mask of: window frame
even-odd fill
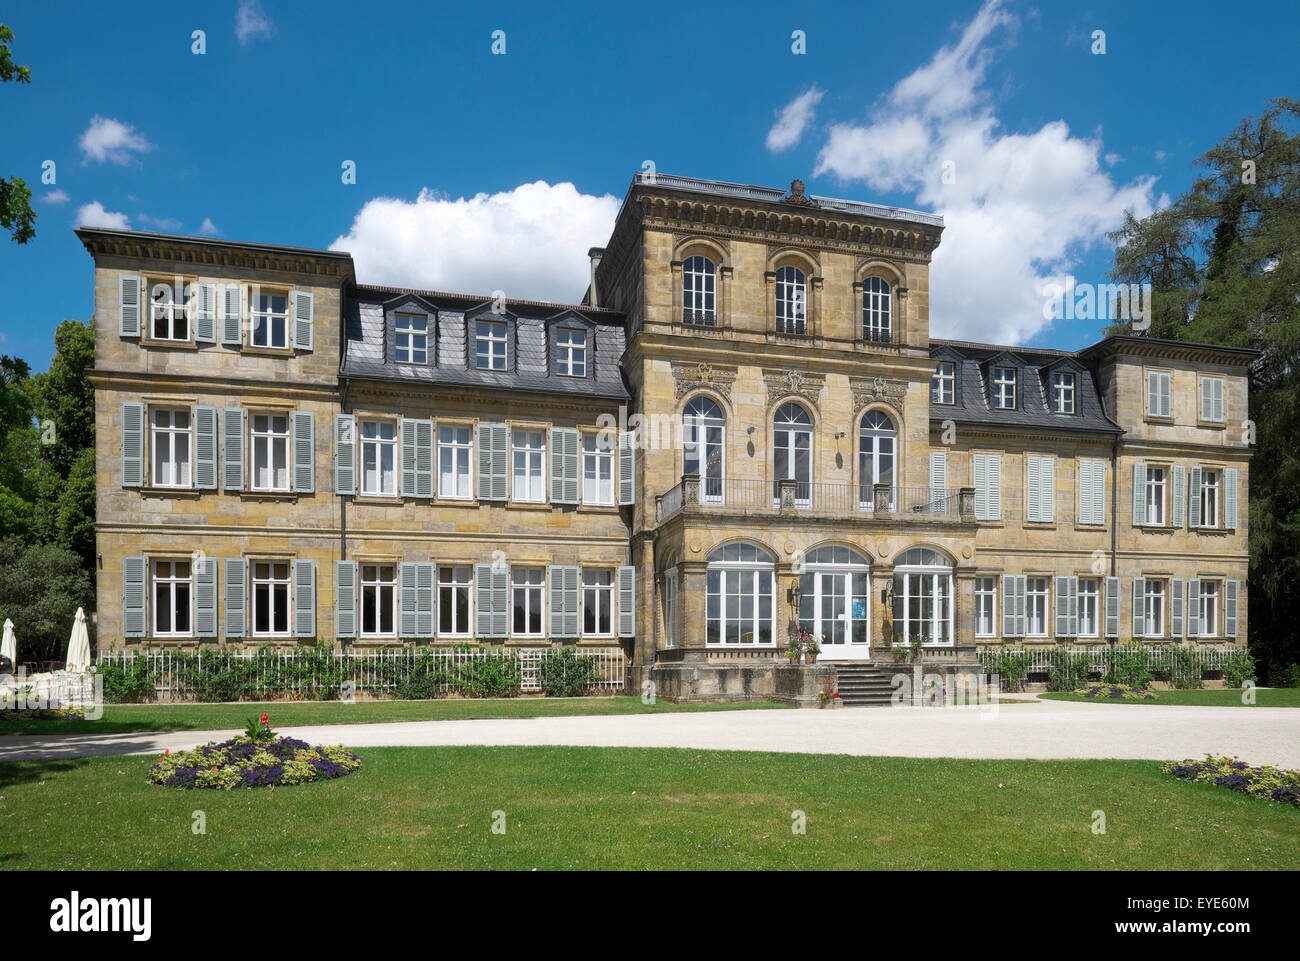
[[[1222,525],[1223,489],[1223,471],[1218,468],[1202,467],[1200,477],[1200,522],[1197,529],[1220,529]],[[1213,523],[1207,523],[1207,518],[1212,514]],[[1208,482],[1213,477],[1213,483]]]
[[[861,334],[864,342],[875,343],[892,343],[892,302],[894,287],[887,279],[878,275],[870,275],[862,281],[862,313]]]
[[[975,637],[980,638],[998,637],[997,603],[998,597],[998,584],[997,577],[991,575],[985,576],[981,575],[975,578]],[[988,631],[982,631],[981,626],[983,614],[983,603],[987,600],[988,611]]]
[[[555,372],[558,376],[586,379],[588,375],[588,337],[589,331],[584,328],[572,326],[562,326],[555,329],[553,337],[553,352]],[[570,338],[566,344],[561,342],[562,335]],[[578,344],[572,340],[575,336],[582,339]],[[574,366],[580,366],[582,370],[575,372]]]
[[[738,546],[754,548],[756,560],[728,559],[724,552],[733,545],[729,544],[717,548],[706,562],[706,617],[705,646],[717,650],[774,649],[777,642],[777,581],[775,560],[767,550],[741,541]],[[739,615],[731,617],[728,599],[734,597],[743,612],[743,600],[748,597],[752,606],[751,616],[747,619],[753,640],[743,642],[745,621]],[[736,641],[728,640],[728,627],[733,620],[737,625]],[[710,598],[718,598],[716,617],[709,614]],[[733,593],[728,590],[732,578],[727,575],[737,575],[734,579],[741,589]],[[768,618],[763,616],[763,602],[765,595],[770,602]],[[770,632],[770,641],[761,640],[765,626]],[[710,640],[715,624],[718,640]],[[767,592],[763,590],[764,574],[769,586]],[[711,559],[721,553],[721,559]]]
[[[1173,419],[1174,405],[1174,398],[1172,380],[1172,371],[1163,369],[1157,369],[1145,368],[1145,400],[1144,407],[1146,418],[1162,421],[1169,421]],[[1152,378],[1163,378],[1167,384],[1167,388],[1163,393],[1169,398],[1169,408],[1168,412],[1153,411],[1151,408],[1153,397],[1158,399],[1162,392],[1158,389],[1152,394]]]
[[[437,494],[438,499],[457,500],[474,500],[474,451],[475,439],[473,426],[468,424],[450,423],[438,423],[436,427],[435,444],[436,450]],[[451,473],[455,486],[459,487],[463,479],[465,493],[450,493],[444,489],[443,480],[447,472],[443,469],[444,451],[450,453],[453,469]],[[452,432],[452,440],[444,440],[444,432]],[[462,431],[466,440],[460,440]],[[465,469],[461,471],[462,461]]]
[[[149,405],[149,479],[151,487],[181,490],[194,489],[194,414],[192,408],[181,406],[174,407],[165,404]],[[176,439],[183,434],[185,441],[185,478],[183,482],[167,482],[160,479],[158,469],[159,435],[167,437],[167,447],[171,457],[166,463],[170,463],[174,474],[177,465],[176,456]],[[173,425],[177,414],[184,414],[188,422],[186,428],[179,428]],[[155,419],[158,414],[168,414],[171,422],[164,426],[159,426]]]
[[[429,315],[419,312],[395,311],[393,315],[394,335],[394,362],[401,364],[429,366]],[[415,330],[409,322],[419,321],[424,327],[420,330]],[[423,346],[418,348],[413,344],[416,337],[423,339]],[[423,355],[421,359],[414,359],[417,352]],[[402,326],[404,320],[409,323],[407,327]],[[406,338],[405,345],[402,338]],[[403,357],[403,350],[407,356]]]
[[[151,585],[150,596],[152,637],[173,639],[194,637],[194,630],[196,607],[193,560],[177,558],[153,558],[150,563],[150,577]],[[186,587],[188,594],[188,629],[176,631],[177,592],[182,585]],[[158,589],[160,584],[167,585],[169,619],[171,629],[162,631],[159,627],[158,617],[164,608],[158,601]],[[179,564],[188,567],[188,573],[184,575],[175,574]],[[160,576],[159,570],[161,565],[167,565],[168,571],[167,576]]]
[[[250,589],[248,602],[249,614],[248,624],[250,637],[261,637],[280,638],[293,636],[293,565],[290,559],[264,559],[250,559],[248,564]],[[257,626],[260,609],[258,585],[268,585],[267,595],[271,606],[268,623],[272,624],[272,630],[265,632],[258,631]],[[274,631],[274,619],[280,608],[276,600],[276,591],[282,587],[284,594],[285,631]],[[258,568],[265,564],[269,570],[269,577],[258,577]],[[285,571],[283,579],[276,576],[275,568],[282,565]]]
[[[1078,379],[1075,373],[1070,371],[1052,371],[1049,393],[1052,413],[1062,415],[1073,415],[1077,413],[1077,383]],[[1067,399],[1069,404],[1064,403]]]
[[[249,490],[258,493],[286,493],[292,490],[293,461],[292,454],[292,411],[249,411],[247,419],[249,435]],[[285,481],[283,485],[263,486],[258,485],[258,440],[266,439],[266,451],[271,460],[271,470],[274,475],[274,442],[282,440],[284,449],[284,469]],[[284,418],[285,427],[283,434],[271,430],[259,431],[255,428],[259,417],[268,418],[268,427],[274,424],[275,418]]]
[[[935,370],[931,377],[930,390],[930,403],[947,406],[955,405],[956,383],[956,363],[950,360],[946,361],[940,361],[936,362]],[[947,393],[948,399],[944,399],[944,389],[945,381],[948,389]],[[944,367],[948,368],[947,372],[942,371]]]
[[[147,318],[146,339],[154,342],[174,344],[194,343],[194,326],[193,321],[195,285],[191,283],[176,283],[177,277],[170,283],[146,277],[145,283]],[[160,308],[166,310],[167,334],[161,335],[156,332],[154,311]],[[170,292],[170,299],[164,302],[154,302],[154,292],[161,289]],[[178,322],[185,324],[186,335],[182,337],[173,336]],[[178,290],[181,297],[180,303],[175,302]]]
[[[357,631],[359,638],[395,638],[398,634],[399,615],[398,606],[398,566],[396,562],[364,562],[359,563],[358,580],[358,593],[359,597]],[[381,629],[369,631],[365,629],[367,610],[367,594],[373,590],[376,596],[374,608],[377,623]],[[390,621],[390,630],[382,630],[385,591],[387,591],[387,610]],[[387,579],[383,578],[382,573],[386,568],[392,575]],[[368,569],[373,569],[375,577],[367,577]]]
[[[546,570],[544,566],[524,565],[511,565],[509,574],[510,594],[510,638],[539,638],[546,636],[545,604]],[[537,630],[520,630],[516,628],[516,620],[521,608],[524,614],[525,624],[536,617]],[[534,573],[539,577],[535,582],[531,578]],[[519,602],[521,591],[523,600],[522,608]],[[516,581],[517,575],[523,577],[522,581]]]
[[[1166,616],[1168,604],[1168,581],[1158,578],[1144,578],[1143,589],[1143,638],[1159,637],[1164,638],[1167,632]],[[1159,630],[1152,630],[1153,611],[1159,614]]]
[[[610,638],[615,636],[616,620],[614,589],[615,585],[615,571],[611,568],[592,568],[582,567],[579,580],[582,612],[581,636],[588,637]],[[587,626],[588,604],[589,591],[594,597],[597,629],[588,631]],[[605,575],[609,577],[606,583],[588,583],[588,574],[596,576]],[[609,626],[603,631],[599,630],[600,618],[602,610]]]
[[[1223,590],[1219,579],[1199,579],[1198,612],[1198,638],[1207,639],[1220,637],[1219,626],[1219,618],[1222,605]],[[1212,624],[1212,629],[1207,633],[1206,624]]]
[[[1148,463],[1145,470],[1146,484],[1144,495],[1146,502],[1146,523],[1142,526],[1155,527],[1167,526],[1169,513],[1167,509],[1170,483],[1170,468],[1163,465],[1153,465]],[[1158,511],[1159,519],[1152,519]],[[1155,477],[1158,471],[1159,477]]]
[[[264,288],[256,284],[246,287],[248,299],[248,347],[271,350],[293,350],[292,321],[292,293],[290,289],[277,287]],[[270,308],[260,309],[258,300],[263,297],[269,298],[284,297],[284,309],[283,314]],[[275,344],[273,336],[276,320],[283,320],[284,344]],[[266,319],[267,343],[257,343],[258,319]]]
[[[475,616],[473,590],[474,569],[472,564],[446,564],[437,566],[436,577],[437,595],[436,632],[439,637],[457,638],[473,636]],[[465,624],[461,630],[456,629],[457,611],[457,593],[464,591]],[[448,617],[453,627],[444,629],[444,616]],[[464,581],[457,579],[459,572],[464,572]]]
[[[547,444],[546,431],[540,428],[510,427],[510,502],[538,504],[547,502],[546,475],[546,464]],[[518,488],[522,476],[530,490],[535,480],[538,495],[534,496],[518,496]],[[517,440],[524,434],[537,438],[541,446],[523,446]],[[519,456],[524,455],[524,474],[519,473]]]
[[[1050,599],[1051,577],[1030,575],[1025,578],[1025,637],[1032,637],[1036,638],[1049,636],[1049,625],[1051,621]],[[1037,615],[1035,608],[1041,600],[1041,630],[1032,630]],[[1041,589],[1036,589],[1035,585],[1041,585]]]
[[[801,268],[792,264],[786,264],[777,268],[774,275],[775,293],[775,317],[776,333],[785,336],[806,336],[808,332],[808,286],[809,275]]]
[[[614,506],[616,498],[617,477],[615,459],[615,449],[611,446],[604,450],[600,449],[601,439],[608,439],[610,432],[583,432],[581,436],[580,448],[581,454],[581,484],[580,501],[585,506]],[[602,461],[608,466],[609,480],[609,490],[607,499],[592,498],[588,496],[588,486],[589,480],[597,485],[598,491],[603,482],[601,477]],[[595,466],[594,477],[589,478],[588,461],[594,462]]]
[[[358,418],[357,432],[360,462],[360,492],[362,496],[389,497],[397,497],[400,491],[399,473],[400,469],[399,436],[400,432],[396,421],[384,418]],[[380,489],[376,490],[367,489],[367,451],[372,448],[376,450],[376,468],[380,481]],[[383,455],[385,447],[389,449],[391,460],[391,470],[392,490],[383,490],[384,473],[383,468]],[[382,428],[387,426],[392,428],[393,434],[391,438],[366,436],[366,429],[372,426]]]
[[[507,372],[510,368],[510,351],[509,347],[510,325],[507,320],[476,318],[474,322],[474,350],[473,357],[474,369],[495,373]],[[489,362],[488,366],[483,366],[480,362],[482,358],[479,348],[480,344],[488,344],[487,358]],[[501,346],[501,366],[495,366],[496,344]]]
[[[993,366],[990,381],[994,410],[1016,410],[1018,397],[1018,369],[1012,366]],[[1005,394],[1008,387],[1010,391],[1010,404],[1004,404]],[[1002,377],[1003,374],[1009,375],[1009,380]]]
[[[1076,623],[1077,629],[1076,636],[1092,638],[1101,636],[1103,613],[1101,584],[1102,577],[1080,577],[1077,581],[1076,607],[1078,616]],[[1091,631],[1084,631],[1086,602],[1089,598],[1091,602]]]
[[[682,322],[687,325],[712,327],[717,325],[718,279],[718,265],[710,258],[701,254],[695,254],[684,259],[682,267]],[[695,269],[706,264],[708,269]]]

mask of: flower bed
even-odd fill
[[[1120,684],[1091,683],[1073,690],[1073,694],[1096,699],[1125,700],[1141,701],[1158,699],[1158,695],[1154,692],[1144,688]]]
[[[341,777],[361,768],[361,760],[341,746],[314,747],[300,740],[272,735],[265,713],[259,721],[250,720],[247,733],[221,743],[211,743],[189,751],[166,752],[155,761],[147,775],[147,782],[170,787],[218,789],[265,787],[302,784]]]
[[[85,708],[46,708],[14,709],[2,708],[0,712],[0,720],[79,720],[85,718]]]
[[[1269,765],[1253,767],[1235,757],[1231,758],[1215,754],[1199,761],[1190,759],[1162,764],[1161,770],[1180,779],[1214,784],[1271,801],[1300,807],[1300,771],[1284,769]]]

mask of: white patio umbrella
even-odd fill
[[[12,665],[16,665],[16,637],[11,619],[6,618],[3,627],[3,636],[0,642],[0,656],[7,657],[10,661]]]
[[[66,668],[70,673],[85,673],[89,671],[90,663],[90,650],[88,632],[83,608],[79,607],[77,611],[68,649]]]

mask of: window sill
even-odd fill
[[[296,355],[296,349],[292,347],[281,348],[269,347],[264,347],[249,345],[242,345],[237,348],[241,353],[256,356],[261,356],[291,358]]]
[[[1056,530],[1058,526],[1057,522],[1053,521],[1046,522],[1026,520],[1022,522],[1023,529],[1036,530]]]
[[[393,494],[364,494],[352,495],[352,500],[354,504],[364,505],[387,506],[401,506],[403,500],[401,496],[395,493]]]
[[[297,502],[301,492],[287,491],[261,491],[245,490],[238,493],[241,500],[258,501],[272,501]]]
[[[529,501],[516,501],[512,500],[504,503],[507,508],[514,509],[540,511],[549,510],[552,505],[544,501],[539,502]],[[559,506],[574,506],[572,505],[556,505]]]
[[[1199,535],[1224,536],[1236,533],[1236,529],[1231,529],[1219,527],[1201,527],[1199,526],[1190,528],[1191,532]]]
[[[434,503],[439,506],[477,506],[479,502],[473,496],[447,496],[439,495],[434,498]]]
[[[1226,430],[1227,426],[1226,421],[1213,421],[1198,418],[1196,426],[1207,429]]]
[[[191,487],[163,487],[147,486],[138,489],[143,497],[182,499],[189,500],[196,500],[206,493],[216,493],[216,489],[198,489]]]
[[[199,350],[199,344],[192,340],[178,340],[162,339],[142,336],[139,341],[140,346],[155,349],[171,349],[189,351],[195,351]]]

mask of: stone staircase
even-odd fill
[[[845,707],[889,705],[895,689],[890,680],[897,671],[893,666],[881,667],[869,663],[855,662],[837,662],[835,666],[837,674],[837,689]]]

